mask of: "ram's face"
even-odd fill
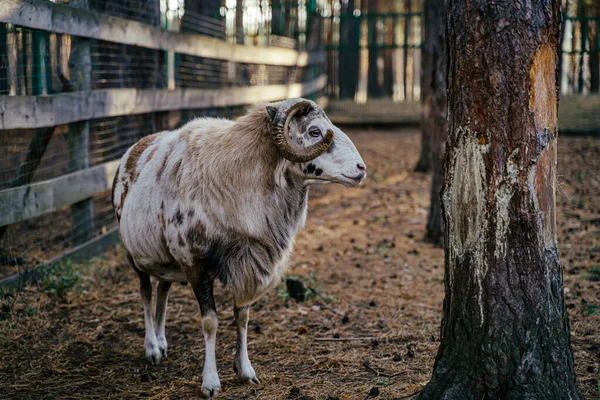
[[[304,115],[300,114],[290,122],[289,132],[291,141],[302,147],[309,147],[324,139],[328,131],[333,132],[333,141],[327,150],[316,158],[301,164],[302,171],[308,181],[316,180],[340,183],[349,186],[358,186],[366,176],[366,165],[350,138],[330,121],[320,107],[313,103],[311,108]]]

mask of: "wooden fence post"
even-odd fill
[[[13,96],[17,94],[18,86],[17,72],[18,68],[18,55],[17,36],[15,26],[12,24],[6,24],[6,28],[7,36],[6,43],[8,59],[7,67],[8,91],[8,95]]]
[[[72,41],[69,66],[72,85],[73,90],[82,91],[91,91],[91,66],[90,39],[72,37]],[[90,126],[89,121],[81,121],[69,125],[68,136],[69,158],[69,168],[71,172],[89,168],[89,142]],[[72,233],[73,245],[79,245],[91,239],[93,235],[94,219],[93,200],[89,198],[71,205]],[[72,4],[76,8],[88,9],[88,0],[74,0]]]

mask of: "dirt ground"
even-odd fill
[[[245,386],[236,382],[232,366],[235,337],[231,296],[219,287],[215,292],[220,318],[217,355],[224,399],[399,399],[413,397],[430,378],[439,338],[443,294],[443,250],[422,242],[428,209],[430,177],[412,172],[419,153],[419,135],[417,130],[348,130],[368,165],[369,177],[360,188],[351,189],[331,184],[312,189],[307,225],[298,238],[288,275],[301,276],[318,294],[302,304],[290,299],[283,286],[258,302],[250,314],[249,353],[262,384]],[[6,296],[0,301],[0,399],[187,399],[199,397],[204,350],[198,307],[189,286],[175,286],[170,299],[167,333],[169,356],[162,366],[148,366],[143,353],[143,319],[136,275],[126,264],[122,250],[117,249],[85,266],[65,267],[62,277],[51,277],[16,297]],[[560,137],[559,143],[558,229],[578,382],[585,399],[598,399],[600,348],[600,281],[600,227],[600,138]]]

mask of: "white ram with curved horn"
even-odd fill
[[[351,140],[331,122],[317,103],[304,99],[291,99],[283,102],[257,105],[236,121],[210,118],[196,119],[176,130],[147,136],[131,147],[123,157],[113,184],[113,205],[119,222],[120,234],[130,262],[139,277],[144,310],[146,334],[145,343],[146,356],[151,363],[159,363],[167,353],[165,326],[168,293],[172,282],[189,282],[199,302],[206,348],[202,392],[205,397],[214,397],[221,390],[215,358],[215,344],[218,321],[213,296],[213,281],[218,278],[233,295],[238,337],[234,368],[240,381],[259,383],[248,357],[246,342],[248,307],[278,282],[287,265],[297,232],[302,228],[306,219],[308,189],[311,183],[334,182],[356,187],[366,176],[366,166]],[[152,297],[151,276],[158,280],[156,314],[151,311]]]

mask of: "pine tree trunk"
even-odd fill
[[[381,97],[380,87],[378,77],[378,55],[379,57],[377,46],[378,39],[377,22],[377,18],[370,16],[376,14],[378,2],[377,0],[368,0],[368,43],[369,48],[368,51],[368,76],[367,89],[369,98],[377,98]]]
[[[444,178],[443,169],[443,159],[446,136],[446,50],[445,27],[446,16],[444,0],[424,0],[424,40],[423,44],[422,85],[424,91],[422,131],[428,131],[424,136],[429,137],[431,150],[431,167],[433,174],[431,192],[431,201],[426,230],[426,240],[436,245],[443,245],[443,237],[444,229],[440,198],[440,192]]]
[[[421,135],[421,151],[419,159],[415,167],[415,171],[425,173],[431,171],[431,138],[428,133],[431,133],[422,126]],[[426,113],[425,108],[427,107],[424,102],[423,107],[424,108],[423,113]],[[422,116],[422,120],[426,117]],[[423,121],[421,125],[424,125]]]
[[[563,295],[563,272],[558,255],[555,220],[555,171],[557,144],[558,48],[561,17],[559,0],[533,0],[529,3],[505,2],[501,6],[482,0],[458,0],[447,3],[448,87],[448,134],[442,202],[445,225],[445,296],[440,344],[431,380],[420,395],[420,399],[581,399],[575,379],[567,316]]]
[[[432,143],[431,128],[427,122],[432,112],[431,106],[432,86],[433,76],[435,72],[433,69],[433,56],[432,49],[427,48],[428,44],[430,47],[432,42],[428,42],[429,30],[435,29],[424,22],[426,31],[423,46],[421,65],[422,65],[421,84],[422,89],[421,93],[422,105],[421,147],[421,151],[419,159],[414,171],[426,173],[431,171],[432,167]],[[403,78],[405,91],[406,89],[406,53],[403,57],[405,75]],[[427,15],[436,12],[429,7],[424,7],[424,13]],[[442,25],[440,28],[445,30],[445,26]],[[445,75],[445,68],[443,72]],[[410,11],[410,7],[407,9]]]
[[[600,31],[600,24],[597,23],[595,29],[593,33],[590,37],[590,62],[589,60],[590,68],[590,92],[596,94],[600,92],[600,45],[599,41]],[[600,0],[596,0],[595,9],[595,15],[600,17]]]
[[[343,3],[341,12],[343,16],[340,21],[340,46],[344,48],[338,52],[339,56],[339,74],[339,97],[342,99],[354,99],[356,92],[358,83],[359,61],[359,46],[360,24],[359,19],[351,17],[355,9],[355,0],[350,0],[346,3]]]
[[[389,99],[393,98],[394,92],[394,49],[388,48],[383,51],[383,73],[382,96]],[[382,19],[384,26],[384,44],[389,45],[393,44],[395,31],[394,28],[394,18],[389,16]],[[386,1],[381,4],[379,12],[384,13],[392,13],[395,9],[394,5],[392,1]]]
[[[393,98],[394,90],[394,74],[393,53],[393,49],[385,49],[383,52],[384,56],[383,58],[384,62],[383,79],[382,92],[382,96],[389,99]],[[389,31],[393,31],[390,26]]]

